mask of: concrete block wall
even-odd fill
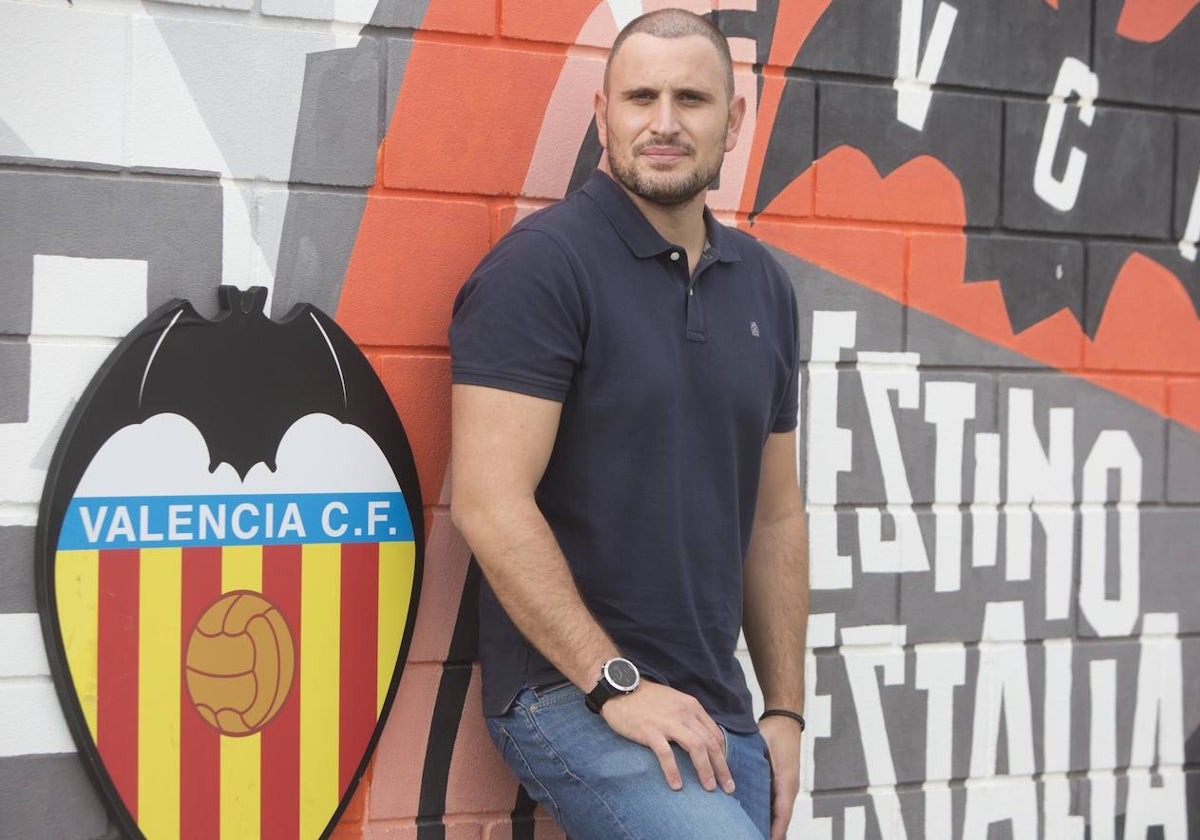
[[[1200,835],[1200,517],[1200,267],[1200,11],[1197,0],[678,0],[713,17],[731,37],[749,122],[710,199],[721,217],[768,242],[793,277],[803,310],[802,473],[809,502],[813,589],[803,790],[791,838],[1181,838]],[[449,372],[445,333],[453,294],[477,260],[518,218],[576,186],[600,157],[590,109],[607,45],[620,25],[659,0],[0,0],[0,716],[0,838],[75,840],[117,836],[61,718],[35,614],[33,529],[46,468],[66,416],[107,352],[149,309],[180,295],[211,315],[218,283],[268,286],[276,317],[303,299],[334,313],[379,370],[411,438],[427,506],[425,579],[408,663],[371,769],[333,836],[464,840],[561,836],[503,769],[480,723],[473,598],[479,577],[446,514]]]

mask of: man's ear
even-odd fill
[[[607,99],[603,91],[597,90],[594,97],[594,105],[595,117],[599,140],[602,148],[606,149],[607,136],[606,127],[606,119]]]
[[[746,98],[741,95],[735,95],[730,102],[728,129],[725,146],[726,152],[732,151],[736,145],[744,119],[747,108]]]

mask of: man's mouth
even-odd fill
[[[638,155],[652,163],[672,163],[689,156],[689,150],[681,146],[667,145],[648,145],[641,147],[638,151]]]

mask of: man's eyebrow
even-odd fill
[[[648,86],[641,86],[625,89],[621,91],[621,96],[625,98],[630,98],[645,95],[658,96],[658,90]]]

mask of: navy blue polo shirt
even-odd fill
[[[754,515],[762,449],[770,433],[794,430],[797,421],[798,325],[794,291],[784,270],[754,238],[720,224],[705,210],[709,247],[690,277],[685,250],[660,236],[610,176],[597,171],[579,191],[518,223],[484,258],[457,296],[450,334],[453,382],[498,388],[562,402],[560,428],[535,498],[561,547],[585,602],[622,651],[649,677],[695,696],[716,721],[738,732],[755,729],[744,673],[734,655],[742,618],[742,569]],[[480,648],[485,715],[503,714],[522,687],[549,684],[564,677],[518,633],[486,583],[481,596]]]

